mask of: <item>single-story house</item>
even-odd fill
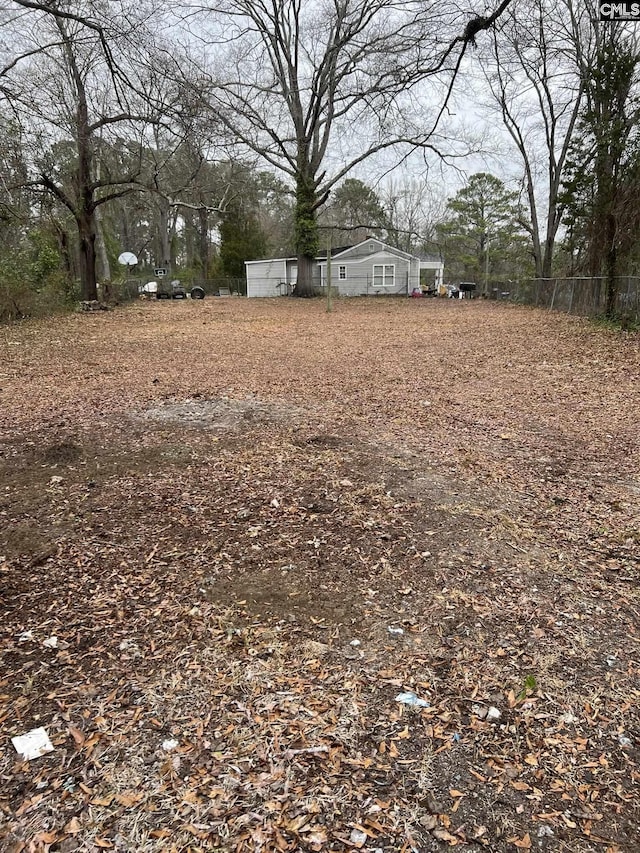
[[[370,295],[411,294],[413,290],[425,286],[439,291],[443,283],[444,263],[439,257],[415,256],[384,243],[379,239],[370,237],[354,246],[338,248],[331,250],[331,274],[332,286],[340,295],[349,296]],[[247,282],[247,297],[269,297],[292,294],[297,280],[297,258],[281,258],[245,262]],[[315,259],[313,271],[314,282],[319,289],[326,287],[327,271],[327,256],[326,252]]]

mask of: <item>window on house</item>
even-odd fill
[[[395,284],[395,265],[383,264],[378,265],[373,265],[373,288],[388,287],[392,288]]]
[[[339,280],[346,280],[347,276],[347,270],[346,266],[342,265],[340,265],[338,269],[338,276]]]

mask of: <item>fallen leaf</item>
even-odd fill
[[[514,844],[514,846],[520,849],[530,849],[532,845],[529,833],[526,833],[522,839],[515,837],[507,839],[507,842]]]
[[[435,838],[439,840],[448,842],[451,846],[455,846],[460,843],[460,839],[450,833],[445,829],[440,827],[435,829],[432,833]]]
[[[82,731],[75,727],[71,725],[68,728],[68,729],[72,736],[76,744],[80,747],[85,743],[85,737]]]
[[[82,829],[81,824],[75,816],[64,826],[64,831],[68,834],[78,834]]]

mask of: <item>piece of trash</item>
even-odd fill
[[[357,647],[361,645],[361,641],[357,639],[352,639],[354,640],[350,641],[350,646],[355,647]]]
[[[270,505],[275,508],[279,508],[280,504],[278,500],[275,498],[271,500]]]
[[[354,828],[351,833],[350,838],[350,842],[355,845],[359,847],[366,843],[367,839],[367,834],[360,830]]]
[[[44,640],[43,645],[44,647],[54,649],[58,648],[58,641],[57,636],[54,635]]]
[[[613,655],[610,655],[605,658],[607,666],[611,668],[615,666],[616,665],[618,661],[617,657]]]
[[[430,707],[430,703],[427,701],[418,697],[415,693],[409,691],[398,694],[395,698],[395,701],[404,704],[415,707]]]
[[[499,709],[492,705],[488,710],[486,716],[486,720],[490,722],[496,722],[500,719],[502,715]]]
[[[177,748],[179,744],[179,741],[175,739],[167,739],[162,742],[162,749],[166,752],[170,752]]]
[[[19,636],[18,641],[20,643],[28,642],[34,640],[33,631],[29,630],[24,632]]]
[[[478,718],[482,720],[486,719],[488,714],[488,710],[485,706],[477,704],[473,704],[471,708],[473,714],[477,716]]]
[[[284,754],[286,758],[291,758],[295,755],[304,754],[316,754],[327,753],[330,751],[328,746],[324,745],[297,749],[290,749],[286,750]]]
[[[401,628],[394,627],[390,626],[388,626],[388,633],[392,634],[393,635],[403,635],[405,631]]]
[[[548,837],[554,837],[554,832],[550,825],[543,824],[538,828],[538,832],[537,834],[539,838]]]
[[[10,738],[16,750],[24,760],[29,761],[38,758],[47,753],[52,752],[54,748],[45,729],[42,727],[31,730],[26,734]]]
[[[633,746],[633,741],[625,735],[619,735],[618,740],[619,744],[624,748],[629,748]]]

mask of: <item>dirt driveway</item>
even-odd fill
[[[144,305],[0,328],[0,849],[10,851],[430,851],[637,851],[640,847],[639,595],[640,509],[640,349],[637,335],[606,331],[574,318],[508,306],[446,300],[339,300],[329,315],[320,301],[220,299]],[[10,738],[40,727],[46,729],[54,751],[28,762],[21,761]]]

